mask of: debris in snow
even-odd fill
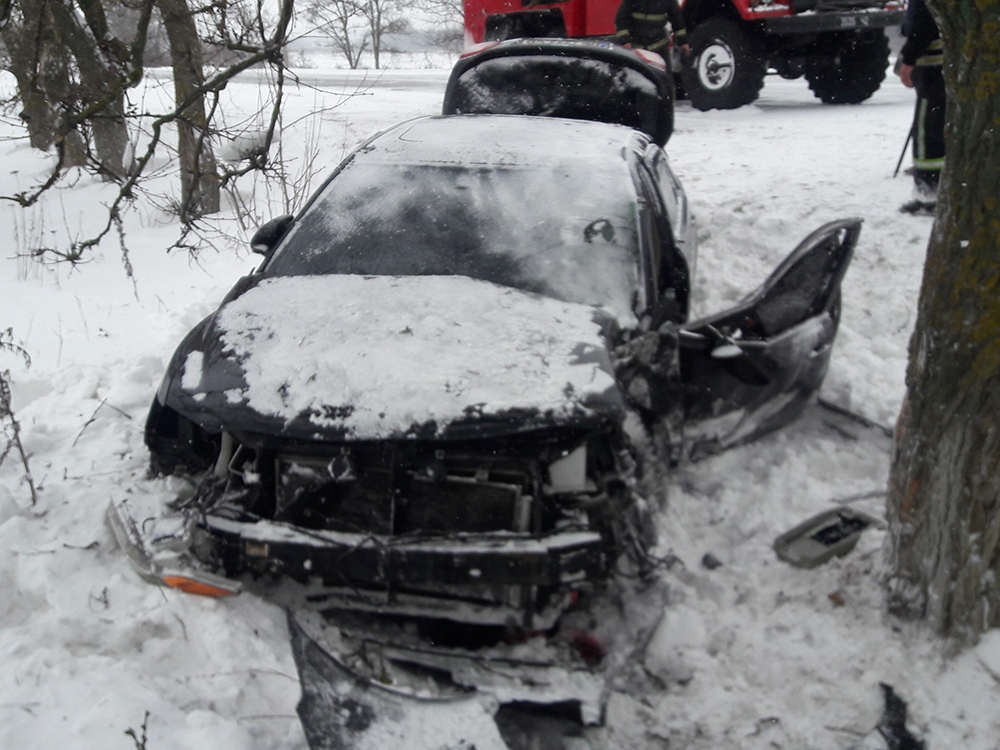
[[[701,560],[702,566],[709,570],[714,570],[722,566],[724,564],[715,556],[709,552],[704,555]]]
[[[774,543],[774,549],[778,557],[794,566],[804,568],[814,568],[826,562],[835,556],[845,556],[856,546],[862,532],[870,526],[876,524],[876,520],[867,514],[848,508],[839,508],[824,511],[810,518],[777,538]]]
[[[883,713],[876,727],[848,750],[925,750],[925,742],[914,735],[906,728],[907,703],[897,695],[891,686],[880,682],[885,704]]]
[[[835,413],[849,418],[866,427],[877,429],[884,433],[887,437],[893,437],[894,433],[893,428],[883,425],[845,407],[833,403],[823,398],[819,398],[816,403],[821,407]]]

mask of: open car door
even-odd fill
[[[643,50],[631,50],[607,42],[549,39],[519,39],[479,45],[461,56],[452,72],[445,91],[443,114],[510,114],[560,117],[624,125],[644,132],[660,146],[665,145],[673,130],[674,88],[672,77],[660,56]]]
[[[826,373],[840,314],[840,286],[860,233],[861,219],[845,219],[826,224],[806,238],[753,294],[730,310],[686,324],[679,332],[680,376],[684,394],[684,445],[687,456],[697,458],[750,440],[795,420],[818,390]]]

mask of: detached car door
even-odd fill
[[[674,109],[672,77],[658,55],[641,50],[634,51],[606,42],[546,39],[542,40],[521,40],[484,44],[462,56],[452,71],[445,92],[442,114],[512,114],[567,118],[624,125],[643,132],[659,145],[665,145],[673,130]]]
[[[795,420],[819,388],[826,373],[840,315],[840,286],[860,233],[861,219],[847,219],[828,223],[806,238],[753,294],[731,310],[683,325],[679,332],[681,379],[684,395],[684,445],[688,457],[697,458],[752,439]]]

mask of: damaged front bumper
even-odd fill
[[[537,630],[549,630],[587,582],[603,575],[607,569],[604,540],[592,531],[561,531],[538,538],[515,534],[398,538],[382,538],[369,534],[305,530],[282,522],[237,520],[211,512],[197,518],[193,512],[178,511],[148,519],[137,519],[128,500],[112,501],[107,513],[108,524],[132,565],[145,580],[195,593],[219,596],[238,594],[242,588],[236,579],[246,573],[284,576],[302,583],[319,583],[328,608],[410,617],[431,617],[478,625],[516,625]],[[214,558],[225,577],[205,568],[204,557]],[[541,589],[551,592],[544,601],[531,595]]]
[[[574,584],[600,577],[607,567],[601,535],[587,531],[556,532],[541,538],[512,534],[417,537],[389,537],[328,531],[309,531],[278,522],[246,522],[209,514],[203,521],[226,573],[252,572],[282,575],[304,583],[318,578],[326,589],[340,590],[340,595],[331,594],[330,606],[392,615],[445,618],[483,625],[504,625],[514,620],[528,628],[547,629],[554,624]],[[546,603],[525,609],[522,594],[530,587],[545,587],[562,593]],[[505,587],[507,601],[498,600],[487,592]]]

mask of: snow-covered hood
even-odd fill
[[[269,433],[303,439],[372,440],[407,437],[451,438],[472,430],[491,434],[524,430],[543,425],[573,424],[622,415],[624,407],[594,309],[460,276],[381,277],[317,276],[262,278],[241,295],[225,303],[216,314],[188,337],[175,355],[164,400],[208,429]]]

